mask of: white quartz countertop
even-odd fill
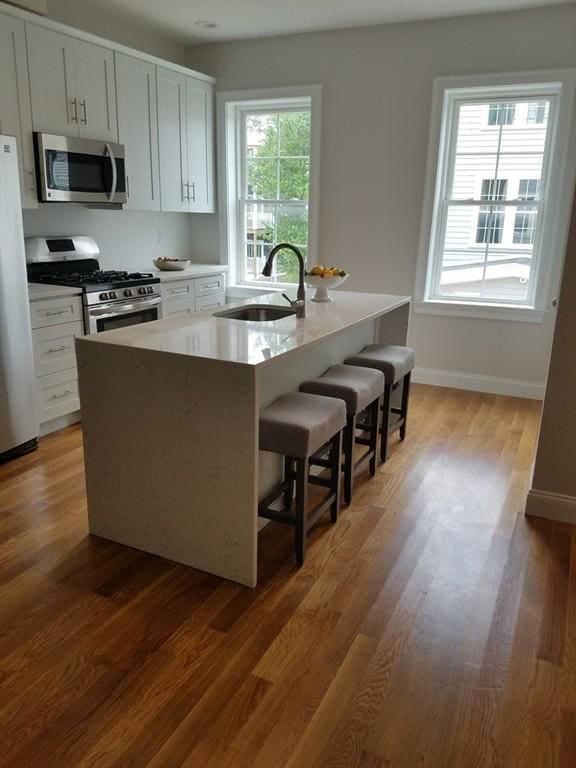
[[[390,295],[333,291],[334,301],[330,303],[315,303],[308,299],[306,303],[307,316],[302,319],[290,316],[271,322],[253,322],[215,317],[214,313],[223,309],[184,315],[87,336],[78,340],[78,344],[108,344],[209,359],[253,366],[265,364],[277,358],[313,344],[353,326],[367,322],[410,303],[410,297]],[[278,292],[228,305],[224,308],[255,304],[287,307],[286,302]]]
[[[228,265],[221,265],[192,264],[183,270],[164,271],[159,270],[153,266],[142,268],[141,272],[151,272],[155,277],[159,277],[162,282],[168,282],[176,280],[188,279],[218,274],[226,273],[228,269]]]
[[[34,301],[44,299],[55,299],[64,297],[77,296],[81,296],[81,288],[73,287],[49,285],[33,283],[29,283],[28,286],[29,300]]]

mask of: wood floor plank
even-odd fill
[[[87,534],[81,431],[73,426],[42,440],[39,451],[0,467],[0,766],[10,768],[404,768],[574,768],[576,747],[576,532],[567,526],[522,516],[537,439],[540,404],[529,400],[414,385],[407,441],[393,437],[389,460],[372,479],[360,475],[354,501],[334,527],[324,520],[311,532],[307,561],[300,570],[293,565],[291,530],[273,523],[259,534],[259,587],[251,590]]]

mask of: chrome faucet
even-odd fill
[[[279,251],[285,249],[291,250],[297,257],[299,262],[299,281],[296,301],[291,300],[286,294],[282,294],[285,299],[290,303],[290,306],[296,308],[296,318],[304,318],[306,314],[305,309],[305,286],[304,282],[305,266],[303,255],[297,247],[288,243],[280,243],[273,248],[268,256],[266,263],[261,273],[267,277],[271,277],[273,262],[274,258]]]

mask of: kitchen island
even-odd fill
[[[258,501],[280,476],[281,457],[258,451],[258,412],[283,393],[297,390],[301,381],[321,375],[327,368],[371,343],[406,344],[410,307],[409,297],[337,291],[331,304],[306,301],[306,318],[290,316],[267,323],[217,317],[220,312],[200,312],[79,338],[76,342],[83,424],[89,524],[89,532],[250,586],[257,584]],[[226,307],[255,304],[288,307],[279,292]]]

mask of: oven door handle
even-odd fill
[[[108,194],[108,199],[111,203],[113,201],[116,194],[117,184],[117,170],[115,157],[112,149],[110,144],[106,142],[105,147],[105,154],[109,157],[111,165],[112,175],[112,179],[111,188]]]
[[[88,312],[91,317],[97,317],[102,318],[118,316],[122,314],[127,314],[136,312],[140,310],[160,305],[162,301],[162,297],[156,297],[152,299],[144,299],[135,301],[128,304],[122,302],[120,307],[118,304],[109,304],[98,307],[88,306]]]

